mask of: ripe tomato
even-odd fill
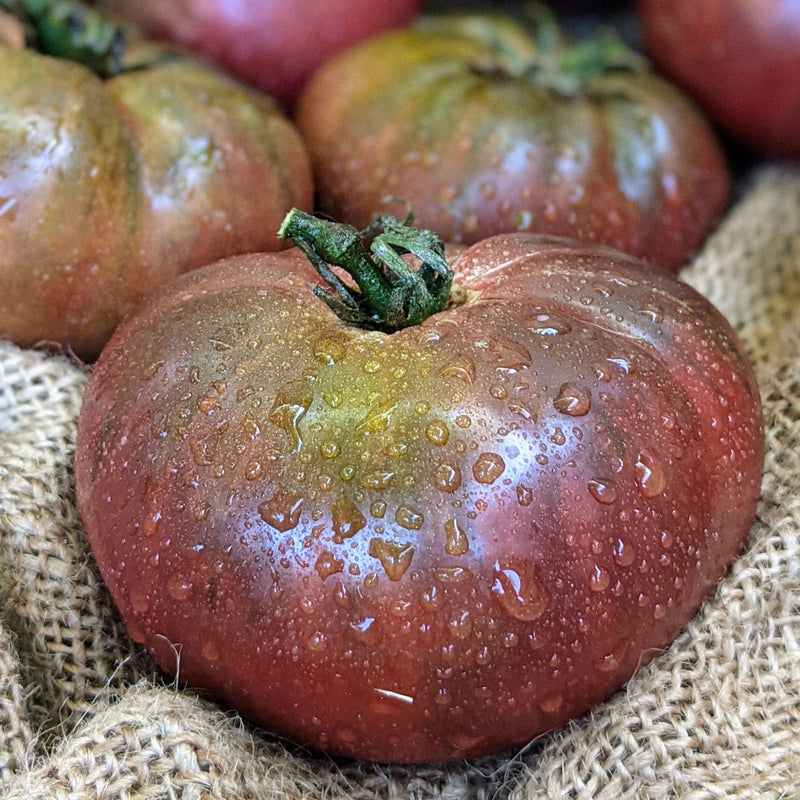
[[[681,85],[731,134],[757,153],[800,157],[800,0],[639,0],[637,7],[641,20],[645,44],[653,60],[664,73]]]
[[[100,570],[135,640],[145,645],[164,669],[207,689],[271,731],[333,753],[383,761],[442,761],[500,751],[565,723],[613,693],[687,623],[744,542],[759,493],[763,444],[759,397],[752,371],[729,325],[705,299],[673,277],[611,250],[527,234],[499,235],[465,250],[453,265],[456,283],[451,291],[435,244],[417,248],[395,233],[388,242],[376,237],[372,249],[393,264],[398,282],[384,305],[388,316],[398,313],[408,276],[397,254],[418,254],[433,294],[450,301],[444,309],[395,332],[362,329],[339,319],[311,290],[336,306],[298,250],[233,258],[181,277],[120,325],[90,377],[79,421],[75,470],[78,506]],[[301,232],[301,222],[285,230],[313,255],[343,266],[328,250],[355,253],[360,267],[370,260],[346,231],[329,247]],[[383,325],[361,299],[339,310]]]
[[[311,207],[313,191],[309,159],[297,131],[271,100],[194,61],[142,43],[127,50],[128,68],[104,80],[79,63],[0,45],[0,334],[25,346],[48,340],[70,347],[87,359],[97,354],[119,320],[151,289],[180,273],[233,253],[282,248],[274,232],[291,206]]]
[[[241,79],[256,86],[288,106],[292,104],[302,86],[315,69],[335,53],[366,37],[391,28],[408,24],[420,8],[421,0],[330,0],[310,3],[293,0],[110,0],[108,5],[123,16],[136,22],[152,35],[162,37],[204,55]]]
[[[408,201],[421,225],[435,230],[446,240],[472,243],[494,233],[522,230],[564,235],[610,245],[670,270],[678,270],[706,236],[728,203],[729,177],[726,160],[709,125],[684,95],[644,66],[621,42],[602,38],[570,47],[548,15],[533,32],[503,16],[441,16],[423,19],[414,27],[378,36],[335,57],[314,75],[299,99],[295,119],[313,158],[319,207],[333,217],[363,228],[388,195]]]

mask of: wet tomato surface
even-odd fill
[[[642,58],[614,39],[602,37],[571,41],[546,14],[530,28],[505,15],[440,15],[422,17],[411,27],[374,37],[332,58],[315,73],[297,100],[296,121],[312,157],[319,208],[333,217],[363,228],[388,196],[408,201],[419,223],[438,232],[445,240],[471,243],[500,232],[523,231],[562,235],[608,245],[676,272],[700,246],[727,206],[730,188],[726,157],[708,121],[681,91],[647,67]]]
[[[455,281],[447,308],[393,333],[358,328],[339,319],[311,290],[321,281],[299,251],[237,257],[183,276],[120,326],[92,372],[79,423],[76,468],[78,504],[94,554],[133,639],[147,646],[163,669],[225,701],[270,731],[335,754],[395,762],[443,761],[501,751],[559,726],[609,696],[674,637],[697,609],[743,544],[758,498],[763,444],[758,392],[749,364],[726,320],[690,287],[618,253],[563,240],[516,234],[491,238],[463,252],[453,265]]]

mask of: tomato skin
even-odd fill
[[[453,266],[467,301],[394,334],[364,332],[344,324],[309,291],[319,280],[297,251],[237,257],[181,277],[122,324],[94,367],[79,420],[75,469],[78,505],[95,558],[132,637],[146,646],[165,670],[192,684],[202,686],[268,730],[338,755],[394,762],[444,761],[501,751],[563,724],[614,692],[686,624],[744,542],[759,493],[763,440],[757,388],[750,367],[727,322],[695,291],[618,253],[519,233],[490,239],[462,253]]]
[[[388,29],[408,24],[421,7],[420,0],[329,0],[324,3],[301,3],[293,0],[130,0],[114,0],[108,5],[123,16],[136,22],[152,35],[161,37],[199,53],[228,70],[233,75],[261,89],[287,106],[291,106],[302,87],[314,70],[335,53],[360,40]]]
[[[409,201],[419,225],[436,230],[445,240],[473,243],[496,233],[520,230],[568,236],[609,245],[676,272],[714,226],[729,200],[730,182],[726,158],[709,125],[684,95],[648,70],[612,70],[588,83],[571,98],[504,71],[497,53],[480,39],[505,41],[505,51],[519,51],[521,62],[534,46],[529,32],[509,19],[472,16],[475,25],[446,18],[431,30],[418,26],[376,37],[351,49],[325,64],[308,83],[296,106],[296,121],[313,159],[319,208],[333,217],[363,228],[388,195]]]
[[[0,238],[0,334],[24,346],[53,341],[91,359],[97,354],[118,322],[152,289],[180,273],[239,252],[282,248],[275,231],[291,206],[310,208],[314,198],[309,159],[298,133],[273,102],[190,59],[179,58],[102,80],[80,65],[6,47],[0,48]],[[146,43],[128,54],[134,63],[149,64],[160,50]]]
[[[655,64],[668,76],[684,87],[725,130],[758,154],[800,157],[800,39],[800,0],[708,0],[698,3],[690,0],[638,0],[637,11],[641,21],[645,44]]]

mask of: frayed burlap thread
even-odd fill
[[[75,423],[87,372],[66,357],[22,350],[0,341],[0,796],[7,800],[120,798],[133,800],[221,798],[301,800],[471,800],[568,798],[572,800],[681,800],[800,798],[800,169],[785,165],[759,167],[742,180],[732,210],[684,275],[728,316],[754,360],[764,402],[767,448],[761,503],[746,548],[712,596],[669,649],[636,675],[623,690],[584,718],[520,751],[473,763],[409,768],[335,761],[288,746],[258,731],[193,692],[164,683],[146,656],[130,643],[93,565],[74,506],[72,475]]]

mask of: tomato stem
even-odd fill
[[[95,10],[76,0],[0,0],[0,8],[12,15],[22,23],[26,45],[46,55],[78,62],[105,78],[122,71],[123,34],[120,28],[108,22]]]
[[[278,234],[282,238],[291,239],[303,252],[328,286],[316,287],[315,292],[344,321],[361,327],[391,332],[421,323],[426,318],[444,309],[449,301],[453,275],[444,255],[444,245],[440,237],[432,231],[416,228],[411,225],[411,215],[404,220],[388,215],[377,215],[373,224],[367,230],[359,231],[350,225],[323,220],[293,208],[284,219]],[[341,268],[355,280],[355,287],[338,278],[332,267]],[[419,269],[413,270],[403,255],[411,255],[420,261]]]

